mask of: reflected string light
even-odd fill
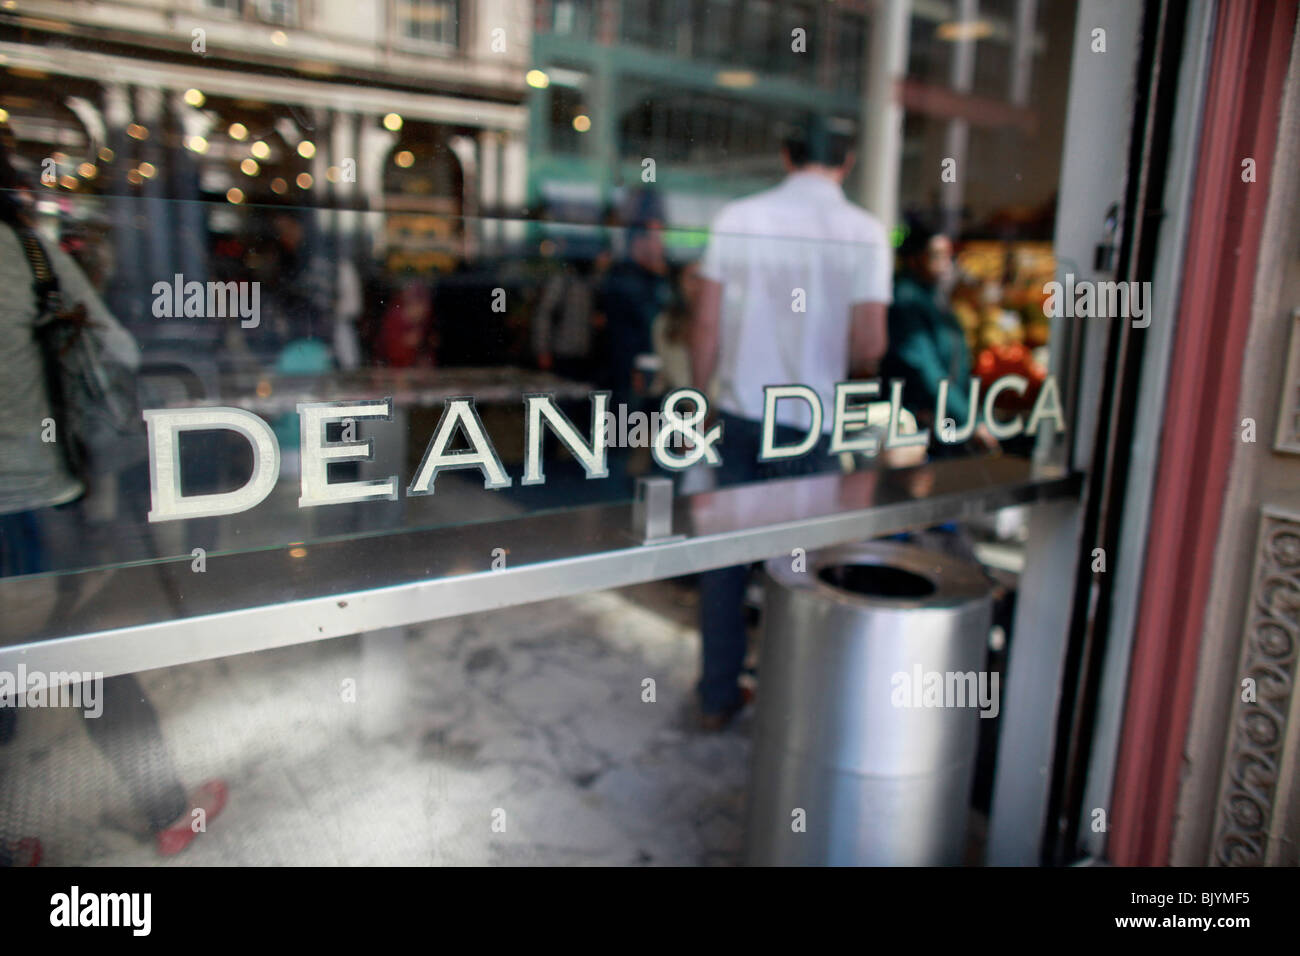
[[[275,177],[271,182],[270,187],[273,192],[277,194],[283,194],[288,190],[288,185],[285,179],[281,177]]]
[[[206,153],[209,146],[208,141],[202,136],[195,135],[190,137],[186,140],[186,147],[195,153]]]
[[[127,126],[126,132],[129,137],[139,140],[143,140],[147,138],[149,134],[148,129],[142,124],[132,123]]]
[[[256,176],[261,168],[255,159],[250,157],[242,160],[239,168],[246,176]]]
[[[183,96],[185,102],[189,105],[197,108],[203,106],[206,99],[204,94],[199,90],[195,88],[191,88],[186,90]]]
[[[414,163],[414,156],[412,152],[408,150],[402,150],[395,155],[394,160],[395,164],[403,168],[410,168]]]
[[[383,119],[383,124],[386,129],[394,132],[398,131],[403,127],[404,123],[403,117],[399,114],[389,112]]]
[[[253,156],[260,160],[266,160],[270,154],[270,148],[265,142],[260,140],[253,143],[249,150]]]
[[[309,159],[315,156],[316,150],[314,143],[308,140],[304,140],[298,144],[297,151],[300,156]]]
[[[237,187],[232,187],[226,191],[226,197],[227,201],[233,204],[241,204],[244,200],[244,194],[242,190]]]
[[[297,175],[295,182],[299,188],[305,190],[310,189],[314,181],[311,174],[304,172]]]
[[[243,123],[235,122],[230,125],[227,132],[230,137],[237,141],[242,141],[246,139],[248,135],[248,129]]]

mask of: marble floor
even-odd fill
[[[21,710],[13,740],[0,748],[0,838],[39,837],[47,865],[236,865],[493,864],[726,865],[740,862],[751,722],[745,714],[722,735],[693,734],[687,721],[698,656],[692,590],[669,581],[458,618],[364,637],[351,637],[138,674],[161,719],[163,735],[182,781],[191,786],[213,776],[229,782],[230,803],[185,852],[171,859],[159,859],[120,780],[87,735],[80,716],[68,710]]]

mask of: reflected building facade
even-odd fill
[[[87,250],[112,259],[101,264],[110,304],[136,331],[148,335],[146,282],[179,274],[204,282],[227,241],[257,230],[266,207],[308,207],[303,226],[315,248],[335,259],[369,260],[388,270],[449,270],[480,238],[464,219],[519,209],[524,200],[527,120],[524,77],[532,26],[527,7],[513,0],[371,0],[338,4],[297,0],[159,0],[78,4],[32,0],[0,10],[0,68],[6,89],[0,99],[22,155],[44,173],[41,208],[50,230],[85,234]]]
[[[646,181],[649,158],[672,225],[689,229],[705,226],[724,201],[771,185],[781,174],[778,151],[783,126],[819,113],[831,130],[859,137],[862,152],[874,146],[860,131],[861,117],[882,108],[902,110],[902,141],[882,163],[859,162],[863,172],[849,189],[871,209],[869,176],[893,165],[885,193],[897,197],[898,211],[923,211],[952,232],[997,233],[997,223],[1009,217],[1040,239],[1050,235],[1034,217],[1049,211],[1059,171],[1066,70],[1041,70],[1045,58],[1068,58],[1076,4],[1028,0],[835,0],[831,2],[752,0],[535,0],[533,94],[530,106],[529,194],[534,204],[592,218]],[[887,69],[881,51],[898,60],[901,74],[873,87],[872,68]],[[880,38],[892,16],[906,21],[901,37]],[[950,183],[943,179],[943,160],[951,158],[959,172]],[[878,88],[890,92],[891,102],[876,102]],[[897,219],[890,209],[876,209],[887,220]]]

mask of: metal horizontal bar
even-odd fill
[[[1020,458],[944,461],[926,466],[927,493],[915,498],[917,469],[836,474],[739,486],[676,500],[672,528],[685,536],[646,546],[633,539],[631,504],[586,507],[466,527],[404,532],[252,552],[209,556],[204,574],[190,574],[189,558],[67,575],[0,580],[0,607],[20,607],[41,599],[40,589],[60,588],[59,605],[78,608],[32,632],[16,633],[10,613],[0,618],[0,670],[85,671],[114,675],[267,649],[673,577],[788,554],[794,548],[813,549],[972,517],[989,510],[1077,495],[1080,476],[1038,468]],[[494,551],[506,566],[492,571]]]

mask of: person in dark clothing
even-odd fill
[[[597,293],[595,306],[604,319],[603,351],[598,385],[611,393],[609,411],[620,420],[628,420],[638,413],[646,415],[656,410],[652,390],[659,357],[655,354],[653,331],[656,320],[671,303],[672,294],[658,220],[649,220],[628,230],[627,256],[606,271]],[[617,443],[608,450],[609,487],[621,495],[630,495],[629,479],[651,467],[646,449],[629,447]],[[626,406],[625,416],[619,409]]]
[[[671,303],[672,295],[658,221],[652,221],[629,229],[627,256],[608,269],[597,295],[597,307],[606,319],[607,341],[602,384],[612,392],[611,400],[614,407],[626,403],[630,413],[644,404],[649,391],[649,378],[638,366],[638,357],[654,355],[653,327],[655,320]]]
[[[952,243],[948,237],[918,224],[912,226],[898,253],[900,268],[893,285],[893,302],[888,311],[888,348],[880,366],[882,380],[903,380],[902,405],[914,414],[921,428],[943,429],[944,422],[933,422],[940,382],[946,379],[949,385],[944,415],[955,432],[964,430],[978,409],[971,409],[969,403],[972,362],[962,327],[942,299],[941,287],[953,268]],[[975,428],[971,439],[979,448],[994,449],[998,444],[982,421]],[[931,452],[953,447],[934,441]]]
[[[75,560],[55,560],[57,546],[74,547],[88,538],[82,504],[86,484],[58,451],[57,443],[35,440],[32,426],[56,414],[48,390],[49,372],[37,340],[38,321],[66,321],[64,315],[81,315],[81,335],[92,336],[102,350],[132,368],[138,364],[138,350],[130,335],[114,320],[74,261],[36,233],[25,201],[27,186],[10,160],[10,144],[0,134],[0,271],[9,293],[0,305],[0,376],[27,404],[0,417],[0,577],[38,574],[75,567]],[[211,821],[226,802],[226,783],[213,779],[188,795],[176,775],[153,708],[134,675],[102,678],[102,710],[96,715],[81,711],[88,734],[117,772],[147,820],[161,855],[176,854],[193,840],[190,810],[199,807]],[[0,865],[36,865],[42,852],[35,837],[7,834],[0,829]],[[0,699],[0,744],[15,733],[18,700]],[[67,311],[50,320],[47,294],[52,288]]]

